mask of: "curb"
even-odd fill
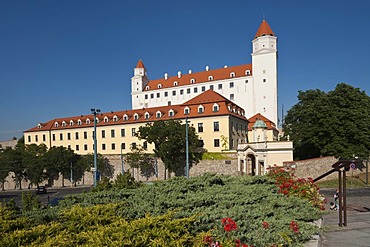
[[[307,241],[304,245],[304,247],[321,247],[322,245],[323,240],[321,235],[319,234],[315,234],[317,235],[313,235],[311,240]],[[321,218],[311,223],[312,225],[316,225],[317,226],[321,229],[323,224],[323,218]]]

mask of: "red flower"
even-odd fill
[[[268,229],[269,227],[269,223],[265,221],[262,223],[263,228]]]
[[[292,220],[290,224],[290,228],[294,233],[298,234],[299,232],[299,228],[298,223],[293,220]]]
[[[236,230],[237,228],[237,226],[235,222],[230,218],[223,218],[221,221],[221,222],[223,226],[225,231],[229,232],[233,230]]]

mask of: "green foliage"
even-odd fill
[[[98,182],[96,188],[93,189],[94,192],[108,190],[112,188],[112,184],[111,183],[107,177],[102,177]]]
[[[41,204],[39,200],[38,196],[34,195],[32,192],[28,191],[29,192],[23,192],[22,195],[22,206],[23,211],[28,211],[32,210],[39,209]]]
[[[296,159],[304,159],[318,157],[321,155],[333,156],[344,159],[352,158],[354,156],[365,157],[369,157],[370,153],[370,128],[367,127],[370,120],[370,97],[364,92],[347,84],[341,83],[336,86],[335,90],[327,93],[317,90],[299,91],[298,99],[298,103],[289,110],[285,118],[284,132],[287,137],[289,135],[295,146],[294,155]]]
[[[220,160],[231,159],[228,156],[224,155],[221,153],[217,153],[205,152],[207,153],[203,153],[202,158],[202,160]]]
[[[140,183],[135,181],[135,179],[131,176],[130,171],[129,169],[128,171],[123,174],[118,174],[114,182],[114,188],[121,189],[129,189],[138,188],[140,185]]]
[[[176,175],[184,175],[186,160],[186,125],[181,123],[181,121],[169,120],[167,121],[156,121],[153,123],[149,123],[139,128],[137,135],[139,139],[144,139],[149,143],[154,143],[155,147],[154,152],[156,157],[160,157],[166,168],[171,172],[175,172]],[[188,127],[189,165],[198,163],[202,156],[203,150],[199,146],[199,139],[194,128],[188,125]]]
[[[101,177],[103,177],[112,178],[114,173],[114,166],[109,163],[109,160],[102,155],[98,153],[97,156],[97,161],[98,173],[99,171]],[[94,155],[92,154],[86,154],[88,155],[83,155],[81,161],[79,161],[83,164],[80,166],[89,168],[94,167]]]
[[[140,169],[140,172],[141,176],[145,177],[148,179],[154,175],[156,175],[156,161],[154,157],[152,157],[152,155],[145,152],[146,150],[140,145],[139,144],[136,148],[132,148],[130,153],[126,154],[125,157],[125,163],[129,165],[132,168],[136,168]]]

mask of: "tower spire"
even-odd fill
[[[254,38],[257,38],[263,36],[275,36],[275,34],[274,33],[265,19],[266,18],[264,18],[256,33]]]

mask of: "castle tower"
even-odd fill
[[[278,86],[277,79],[277,38],[267,22],[263,20],[252,42],[253,51],[252,54],[252,69],[254,78],[253,83],[253,110],[255,113],[259,113],[271,120],[278,126],[278,99],[277,90]]]
[[[133,109],[141,108],[145,107],[141,101],[136,99],[140,98],[139,97],[139,93],[140,95],[143,91],[148,82],[147,73],[146,69],[141,59],[140,59],[134,69],[134,75],[131,79],[131,93],[132,99]]]

